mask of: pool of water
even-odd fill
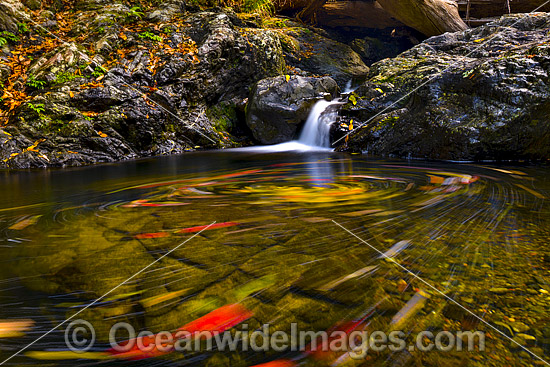
[[[16,353],[5,365],[67,365],[252,366],[276,360],[271,366],[361,365],[384,366],[431,365],[528,366],[550,359],[550,248],[549,168],[539,167],[511,167],[380,160],[320,151],[262,153],[244,150],[198,153],[84,168],[0,173],[0,363]],[[109,352],[109,331],[114,324],[125,321],[138,331],[173,331],[209,315],[220,315],[237,321],[220,324],[233,332],[245,323],[250,331],[269,323],[271,330],[290,331],[293,322],[303,331],[359,330],[369,332],[402,330],[411,343],[420,331],[443,331],[478,330],[486,333],[486,351],[454,351],[387,350],[369,353],[361,360],[352,360],[343,352],[317,354],[310,351],[186,351],[127,357]],[[69,352],[64,335],[70,320],[83,319],[94,326],[96,341],[86,355]]]

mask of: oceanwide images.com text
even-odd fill
[[[203,352],[216,351],[229,352],[242,351],[265,352],[269,351],[282,352],[292,351],[311,354],[322,353],[349,353],[349,357],[356,359],[365,358],[369,351],[380,352],[387,350],[394,352],[407,350],[412,351],[470,351],[483,352],[485,348],[485,333],[480,331],[460,331],[456,332],[444,331],[435,332],[423,331],[415,335],[410,335],[402,331],[393,331],[389,332],[360,330],[346,331],[342,330],[326,331],[301,330],[297,323],[290,324],[290,331],[277,329],[265,323],[260,329],[250,330],[248,324],[243,324],[238,328],[226,332],[209,331],[191,332],[184,330],[154,333],[147,331],[136,332],[133,326],[127,323],[117,323],[110,329],[109,342],[113,352],[117,354],[137,354],[158,355],[174,352]],[[76,352],[86,352],[95,345],[95,331],[89,322],[82,320],[75,320],[70,324],[65,333],[65,342],[70,349]]]

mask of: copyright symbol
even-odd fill
[[[79,320],[72,321],[67,327],[64,334],[66,346],[72,351],[76,353],[83,353],[88,351],[94,345],[96,336],[95,334],[95,330],[89,322],[84,320],[78,319]]]

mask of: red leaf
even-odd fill
[[[239,225],[239,223],[233,222],[226,222],[222,223],[216,223],[212,225],[206,225],[187,228],[176,231],[175,233],[194,233],[199,232],[203,230],[210,230],[214,229],[223,228]]]
[[[251,367],[292,367],[298,365],[294,362],[289,360],[277,360],[270,362],[253,366]]]
[[[159,232],[157,233],[146,233],[138,234],[133,237],[136,239],[151,239],[168,237],[170,234],[166,232]]]

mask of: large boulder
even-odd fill
[[[299,24],[291,22],[287,22],[287,27],[281,29],[281,40],[285,53],[286,64],[302,73],[302,76],[329,76],[336,80],[339,85],[344,85],[351,80],[358,82],[364,81],[369,71],[361,57],[350,46],[332,39],[326,31],[315,28],[307,28]]]
[[[339,150],[367,150],[374,154],[456,160],[550,158],[550,48],[547,34],[550,23],[550,13],[506,16],[498,21],[476,29],[434,37],[393,59],[387,59],[373,65],[367,82],[357,90],[353,100],[346,108],[346,114],[355,120],[356,129],[350,136],[347,145],[342,138]]]
[[[259,81],[252,92],[247,109],[247,124],[257,141],[263,144],[275,144],[292,140],[296,135],[299,125],[305,121],[313,104],[320,98],[328,97],[335,98],[339,90],[337,83],[331,77],[324,77],[320,78],[295,76],[291,77],[279,76],[281,77],[269,78]]]

